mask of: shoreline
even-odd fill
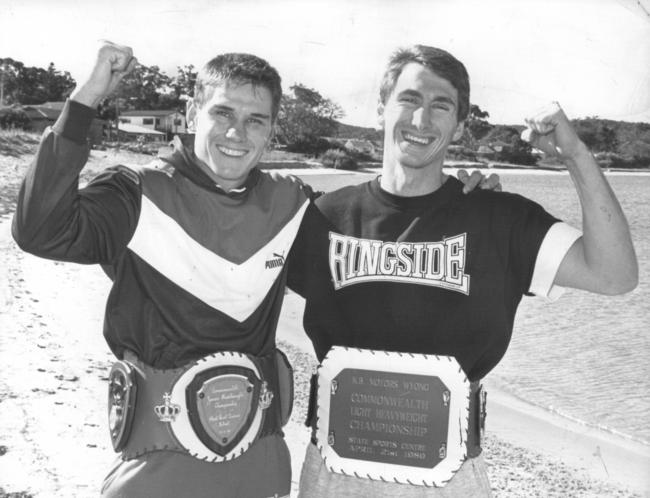
[[[443,169],[443,173],[455,176],[454,172],[460,169],[465,169],[469,171],[478,170],[488,173],[496,173],[500,175],[507,175],[511,174],[524,175],[570,175],[567,169],[546,169],[515,167],[493,167],[469,165],[451,166],[446,165]],[[274,171],[284,175],[308,176],[321,175],[341,175],[372,174],[377,175],[381,173],[381,167],[365,167],[358,170],[344,170],[321,167],[323,168],[261,168],[265,171]],[[650,175],[650,170],[602,170],[606,176],[646,176]]]
[[[646,493],[650,492],[650,477],[647,472],[650,467],[650,446],[588,425],[549,411],[516,397],[493,386],[488,378],[485,383],[488,394],[488,413],[487,430],[512,443],[557,459],[569,466],[584,470],[591,478],[607,482],[615,482]]]
[[[595,431],[603,434],[605,438],[612,438],[624,445],[629,443],[642,451],[645,447],[650,451],[650,442],[633,436],[614,428],[589,422],[565,413],[555,408],[536,403],[519,395],[499,386],[493,379],[487,377],[485,381],[486,388],[490,389],[496,393],[502,404],[509,403],[511,404],[522,403],[527,406],[531,406],[534,410],[538,411],[541,417],[547,416],[561,420],[574,425],[579,431],[586,430]]]
[[[624,486],[650,497],[650,446],[591,426],[586,423],[573,420],[516,397],[497,387],[487,376],[484,382],[488,396],[486,433],[519,447],[540,454],[583,472],[588,478],[618,486]],[[311,343],[303,331],[301,318],[305,300],[290,291],[285,297],[285,302],[278,329],[278,340],[291,344],[316,359]]]
[[[0,379],[0,406],[4,414],[0,423],[0,498],[24,491],[24,498],[47,496],[85,497],[96,495],[103,478],[115,458],[106,429],[105,396],[106,375],[113,359],[101,335],[104,304],[110,282],[98,267],[48,261],[21,252],[11,240],[8,219],[0,222],[0,248],[3,253],[0,276],[7,283],[0,295],[0,322],[3,332],[0,348],[4,374]],[[501,392],[488,384],[488,411],[485,453],[495,498],[588,496],[601,498],[650,496],[650,483],[644,472],[637,470],[649,457],[644,451],[634,453],[635,447],[566,420]],[[293,475],[293,497],[297,488],[303,457],[311,434],[303,423],[306,411],[309,378],[316,364],[310,341],[302,329],[303,303],[299,296],[289,292],[286,297],[278,329],[278,341],[293,363],[296,382],[296,396],[291,420],[285,428],[286,440],[291,452]]]

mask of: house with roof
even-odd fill
[[[187,127],[185,115],[175,110],[132,110],[119,113],[119,124],[132,125],[166,134],[166,138],[171,138],[172,135],[187,133]]]
[[[485,144],[481,144],[476,151],[476,155],[486,158],[490,159],[496,157],[498,151],[496,149],[489,145]]]
[[[121,120],[117,123],[120,140],[130,141],[133,140],[149,142],[155,141],[156,142],[163,142],[167,141],[167,133],[155,130],[151,128],[123,122]]]
[[[43,104],[21,106],[25,113],[30,120],[32,130],[38,132],[43,132],[48,126],[52,126],[57,120],[63,109],[65,101],[59,102],[46,102]],[[102,141],[104,127],[107,125],[107,122],[98,118],[93,119],[89,133],[89,139],[92,144],[96,144]]]

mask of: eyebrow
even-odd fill
[[[255,117],[257,118],[270,120],[271,118],[272,117],[268,114],[260,113],[253,113],[252,112],[251,117]]]
[[[398,97],[405,96],[409,96],[418,98],[422,98],[422,94],[415,90],[409,89],[405,89],[398,94]],[[452,98],[444,96],[438,96],[434,98],[434,102],[440,102],[447,103],[455,107],[457,106],[457,102],[452,99]]]
[[[212,112],[218,110],[223,110],[231,112],[235,112],[235,109],[229,106],[221,104],[216,104],[210,108],[210,112]],[[255,118],[270,120],[271,118],[270,114],[260,113],[255,112],[250,114],[251,117],[257,117]]]
[[[414,90],[408,89],[401,91],[398,95],[398,97],[407,96],[422,98],[422,96],[420,92]]]
[[[456,101],[455,101],[451,98],[443,96],[439,96],[439,97],[434,98],[434,102],[440,102],[447,103],[455,107],[457,105]]]

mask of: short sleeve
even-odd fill
[[[505,205],[507,210],[499,213],[508,221],[505,221],[509,231],[508,268],[512,281],[516,282],[517,292],[525,294],[529,293],[539,251],[547,234],[552,226],[560,221],[545,210],[542,206],[537,203],[517,194],[508,195],[508,200]]]
[[[581,231],[563,222],[557,222],[551,226],[545,236],[539,249],[535,263],[533,274],[528,292],[532,294],[554,300],[560,297],[565,289],[553,284],[556,275],[560,265],[565,256],[568,251],[578,238],[582,236]]]

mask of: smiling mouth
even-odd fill
[[[217,149],[223,154],[232,157],[241,157],[247,154],[249,152],[245,150],[232,149],[224,146],[217,146]]]
[[[417,145],[429,145],[434,141],[434,137],[426,137],[415,135],[411,133],[407,132],[402,132],[402,136],[404,140],[410,143]]]

